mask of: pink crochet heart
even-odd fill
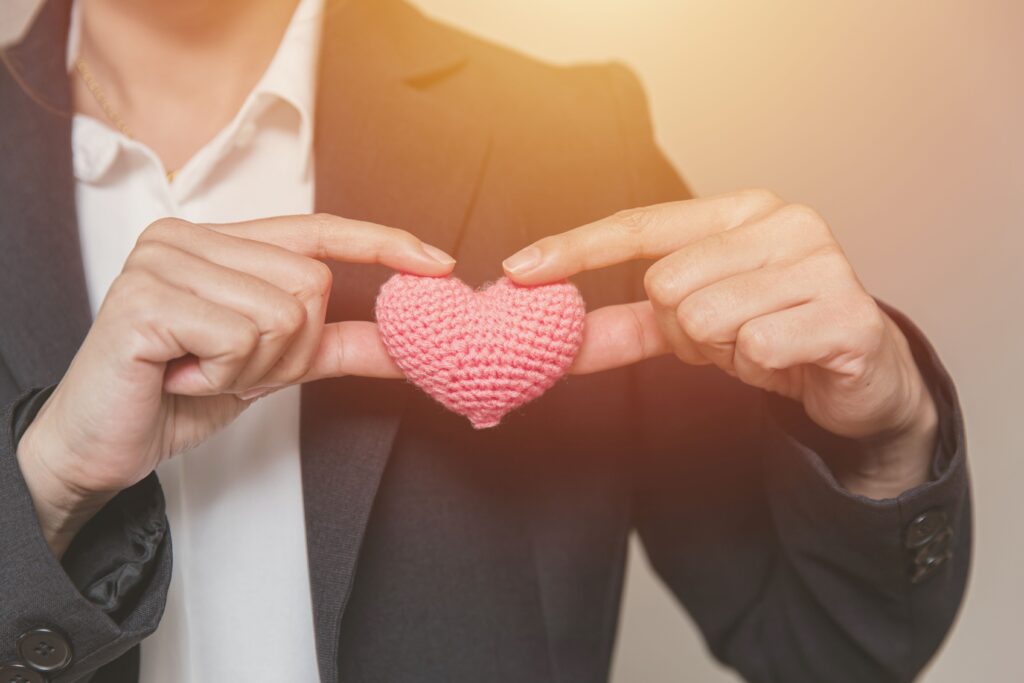
[[[577,287],[567,282],[537,287],[520,287],[505,278],[476,292],[457,278],[436,278],[397,274],[385,283],[376,300],[376,316],[382,339],[391,357],[411,381],[449,409],[467,417],[477,429],[496,426],[505,414],[539,396],[565,374],[580,348],[586,308]]]

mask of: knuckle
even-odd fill
[[[330,214],[322,212],[313,213],[309,218],[314,234],[314,256],[317,258],[323,258],[327,257],[329,251],[328,246],[332,232],[335,230],[337,223],[337,218]]]
[[[780,208],[779,212],[785,215],[790,221],[801,224],[813,224],[822,221],[817,211],[807,205],[800,203],[790,203]]]
[[[770,330],[761,324],[748,323],[738,331],[736,343],[736,351],[756,366],[766,369],[772,369],[772,339]]]
[[[117,300],[125,298],[125,295],[134,287],[138,285],[135,282],[134,272],[126,268],[113,280],[107,292],[104,302],[105,305]]]
[[[816,258],[822,262],[826,267],[834,268],[838,263],[846,264],[847,260],[845,254],[838,243],[831,242],[817,248],[811,253],[811,258]]]
[[[786,205],[779,210],[779,214],[784,220],[784,224],[794,230],[806,240],[814,242],[832,242],[831,230],[825,221],[816,210],[804,204],[795,203]]]
[[[312,368],[313,362],[312,357],[307,356],[299,358],[292,358],[286,357],[279,362],[276,374],[282,384],[287,385],[293,384],[299,381],[308,375]]]
[[[156,220],[148,226],[143,231],[138,239],[138,243],[142,243],[150,241],[167,241],[178,235],[191,224],[181,219],[170,217],[165,217]]]
[[[115,280],[110,287],[105,303],[120,309],[130,316],[134,317],[153,313],[156,309],[155,278],[145,271],[134,269],[123,271]]]
[[[230,344],[226,350],[226,354],[232,356],[246,356],[252,353],[259,343],[262,336],[257,326],[254,323],[248,322],[243,323],[239,323],[233,333],[225,336],[226,340],[230,339]]]
[[[262,336],[258,326],[250,320],[241,318],[224,320],[215,323],[219,332],[217,336],[218,343],[211,350],[213,356],[230,361],[239,360],[251,355],[261,341]]]
[[[151,349],[153,345],[153,335],[151,330],[144,325],[131,324],[120,330],[122,342],[119,346],[122,354],[123,352],[127,358],[134,358],[145,357],[147,350]]]
[[[688,337],[699,344],[705,344],[715,341],[714,321],[716,317],[713,305],[705,299],[691,297],[682,303],[677,312],[677,318],[681,327]]]
[[[849,285],[859,287],[859,282],[853,269],[841,247],[833,241],[817,249],[808,257],[808,264],[813,272],[844,289]]]
[[[262,312],[260,326],[263,331],[263,338],[269,340],[280,340],[290,338],[301,329],[305,322],[307,315],[305,307],[294,298],[289,298],[276,301]]]
[[[281,305],[277,306],[274,311],[274,328],[279,331],[283,332],[288,336],[294,333],[304,326],[307,319],[307,310],[298,300],[292,297],[282,300]]]
[[[866,338],[874,340],[880,339],[884,333],[886,326],[885,319],[881,310],[873,298],[865,292],[856,296],[850,306],[851,310],[850,316],[855,323],[858,329],[862,330]]]
[[[612,223],[613,229],[628,237],[638,238],[645,230],[651,218],[651,212],[649,208],[645,207],[638,207],[618,211],[614,214]]]
[[[129,256],[125,266],[126,268],[134,268],[142,266],[150,266],[162,263],[169,255],[172,248],[162,241],[154,240],[140,240],[136,244]]]
[[[314,212],[309,216],[309,220],[313,222],[315,225],[320,226],[329,225],[333,223],[335,219],[334,215],[324,212]]]
[[[333,272],[327,264],[321,261],[310,259],[306,265],[302,270],[299,286],[301,291],[314,297],[322,297],[327,295],[331,289],[333,282]]]
[[[781,205],[783,202],[777,194],[770,190],[763,188],[749,188],[739,192],[740,199],[746,204],[751,213],[757,214],[767,212]]]
[[[317,262],[314,268],[314,282],[317,286],[317,292],[322,295],[326,295],[331,290],[333,282],[333,272],[329,265],[322,262]]]
[[[612,239],[616,242],[621,242],[626,248],[632,258],[649,258],[655,255],[648,253],[646,233],[654,224],[658,216],[652,207],[639,207],[615,212],[607,223]]]
[[[645,274],[643,283],[645,291],[652,302],[659,305],[665,306],[670,304],[674,289],[671,280],[666,272],[664,267],[657,264],[649,268]]]

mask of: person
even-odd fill
[[[16,681],[601,681],[608,677],[630,533],[637,531],[654,567],[697,623],[712,654],[749,681],[910,681],[939,647],[961,602],[970,555],[971,527],[963,423],[952,381],[923,335],[900,313],[868,295],[820,214],[762,189],[695,199],[657,148],[639,81],[620,64],[551,67],[430,20],[401,0],[263,0],[252,2],[54,0],[45,4],[26,36],[2,55],[0,363],[0,672]],[[584,342],[570,377],[490,430],[476,430],[401,379],[372,322],[373,296],[394,270],[429,276],[455,275],[475,286],[504,274],[523,286],[574,278],[588,305]]]

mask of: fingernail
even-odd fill
[[[536,267],[541,261],[541,250],[535,246],[529,246],[506,259],[503,263],[505,270],[514,274],[522,274]]]
[[[247,401],[261,397],[269,393],[272,389],[272,387],[256,387],[240,393],[236,395],[240,400]]]
[[[428,244],[422,244],[423,251],[429,256],[435,260],[445,265],[450,265],[455,263],[455,259],[450,255],[436,247]]]

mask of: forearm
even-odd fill
[[[860,652],[865,666],[882,665],[886,675],[852,680],[911,680],[933,654],[950,627],[963,595],[971,547],[971,515],[962,420],[956,406],[943,409],[937,445],[927,458],[926,482],[907,488],[911,480],[872,478],[860,489],[833,476],[836,468],[825,465],[829,456],[781,429],[774,432],[767,476],[768,496],[781,548],[782,567],[777,570],[790,577],[788,598],[777,605],[780,614],[799,614],[818,622],[817,630],[795,629],[805,643],[819,641],[819,647],[800,651],[819,652],[824,641],[848,654],[852,663]],[[804,662],[817,673],[806,680],[842,680],[827,674],[835,658],[821,657]]]
[[[908,681],[927,662],[950,627],[963,594],[971,549],[971,518],[963,422],[953,383],[924,337],[899,312],[889,312],[904,331],[928,393],[915,429],[900,430],[906,438],[871,444],[833,435],[811,422],[800,403],[772,394],[759,394],[706,368],[687,369],[667,359],[637,366],[637,410],[648,444],[638,461],[637,524],[653,565],[698,622],[716,656],[752,681]],[[874,450],[875,462],[865,467],[865,453]]]
[[[937,470],[927,483],[887,500],[870,500],[841,485],[833,476],[824,453],[795,438],[769,414],[765,429],[757,429],[744,393],[710,385],[708,374],[697,372],[688,382],[730,409],[729,417],[721,417],[697,398],[683,403],[695,418],[657,426],[661,432],[647,432],[654,446],[638,473],[637,524],[653,565],[700,625],[715,656],[751,681],[907,681],[924,665],[947,630],[961,598],[970,551],[970,518],[961,428],[955,415],[948,418],[950,432],[936,451]],[[916,521],[926,514],[948,526],[950,534],[911,548],[906,545]],[[666,413],[679,410],[680,401],[652,393],[644,405]],[[777,399],[781,405],[800,407],[786,399]]]

